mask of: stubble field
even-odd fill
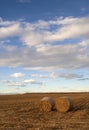
[[[89,93],[54,93],[34,94],[30,93],[32,94],[13,95],[1,95],[0,98],[0,130],[89,130]],[[54,98],[55,99],[61,96],[66,96],[71,98],[74,102],[74,107],[71,111],[64,113],[57,112],[55,109],[53,111],[49,112],[40,112],[39,109],[39,100],[46,96]]]

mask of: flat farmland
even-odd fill
[[[89,93],[27,93],[27,94],[9,95],[1,95],[0,98],[0,130],[89,130]],[[54,98],[55,100],[59,97],[61,96],[65,96],[69,97],[73,100],[74,104],[74,106],[72,110],[68,112],[64,113],[62,113],[58,112],[55,108],[53,111],[49,112],[40,112],[39,109],[39,103],[42,98],[45,97],[45,96]]]

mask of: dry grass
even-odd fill
[[[89,93],[80,93],[72,94],[74,93],[66,94],[67,93],[62,94],[58,94],[54,93],[55,94],[26,94],[20,95],[4,96],[0,96],[0,130],[89,130]],[[66,96],[71,98],[74,102],[74,108],[70,111],[66,113],[61,113],[55,110],[50,112],[44,113],[46,112],[40,112],[39,109],[39,102],[42,98],[43,97],[51,97],[55,99],[56,99],[60,96]]]

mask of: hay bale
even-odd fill
[[[55,104],[57,111],[62,112],[67,112],[73,108],[73,102],[71,98],[67,97],[60,97],[56,99]]]
[[[41,99],[39,105],[39,110],[42,112],[48,112],[52,110],[55,104],[54,99],[50,97],[45,97]]]

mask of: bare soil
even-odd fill
[[[33,93],[26,93],[28,94],[16,95],[1,95],[0,98],[0,130],[89,130],[89,93],[43,93],[45,94],[37,93],[39,94]],[[60,96],[66,96],[72,98],[72,99],[74,102],[74,107],[71,111],[64,113],[57,112],[55,108],[52,112],[40,112],[39,109],[39,101],[45,96],[53,97],[55,99]]]

